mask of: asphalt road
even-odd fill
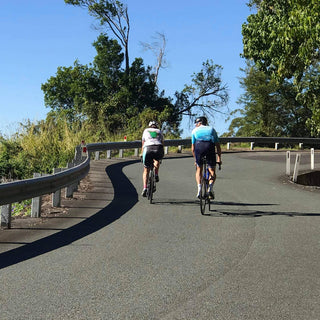
[[[195,196],[196,190],[193,161],[191,157],[168,158],[163,161],[154,204],[150,205],[145,198],[140,197],[142,167],[140,162],[120,160],[108,162],[103,161],[93,162],[90,177],[96,186],[86,199],[76,203],[68,216],[25,230],[0,231],[0,319],[159,319],[163,320],[184,319],[246,319],[293,319],[315,320],[320,318],[320,190],[292,185],[285,177],[285,154],[281,152],[252,153],[232,153],[223,155],[223,169],[219,172],[215,190],[216,198],[208,216],[202,216]]]

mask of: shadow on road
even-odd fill
[[[290,217],[299,216],[320,216],[320,214],[316,213],[294,212],[284,212],[273,210],[267,211],[244,209],[231,210],[231,209],[224,210],[220,208],[215,209],[214,205],[239,206],[272,206],[277,204],[262,204],[248,203],[226,202],[213,202],[211,205],[210,212],[206,215],[214,217],[218,216],[222,217],[222,216],[245,217],[251,217],[274,216],[286,216]]]
[[[138,201],[138,195],[135,188],[130,181],[124,174],[122,170],[126,165],[134,163],[132,161],[122,162],[110,165],[106,168],[106,172],[110,178],[114,189],[114,198],[110,204],[95,214],[81,222],[69,228],[33,242],[0,254],[0,269],[4,268],[38,256],[60,248],[89,235],[107,226],[117,220],[135,205]]]

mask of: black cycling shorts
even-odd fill
[[[202,166],[203,162],[202,160],[204,156],[206,156],[208,167],[214,168],[216,165],[216,160],[215,145],[213,142],[209,141],[204,141],[198,140],[194,145],[194,149],[196,162],[198,166]]]
[[[146,168],[151,168],[153,164],[153,160],[161,160],[164,156],[164,150],[163,145],[152,145],[144,148],[143,153],[143,163]]]

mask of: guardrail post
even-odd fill
[[[73,196],[74,186],[73,184],[68,186],[65,189],[65,197],[68,198],[72,198]],[[72,168],[74,166],[73,163],[71,163],[71,162],[67,164],[67,169]]]
[[[31,211],[31,217],[34,218],[39,218],[41,215],[41,196],[36,197],[32,198]],[[41,174],[39,173],[34,173],[33,176],[35,178],[41,177]]]
[[[100,152],[99,151],[95,151],[95,160],[99,160],[100,158]]]
[[[301,159],[301,155],[299,152],[296,156],[294,171],[293,178],[293,182],[297,182],[298,172],[299,174],[299,168]]]
[[[250,150],[254,150],[254,142],[251,142]]]
[[[278,150],[278,145],[280,144],[276,142],[275,145],[275,150]]]
[[[134,156],[138,157],[139,153],[139,149],[137,148],[135,148],[134,151]]]
[[[111,150],[107,150],[107,159],[111,159]]]
[[[1,206],[1,226],[2,228],[6,228],[10,229],[11,227],[11,215],[12,205],[10,204],[5,205]]]
[[[52,194],[52,206],[55,207],[60,207],[61,205],[61,189],[58,190],[53,193]],[[53,170],[53,174],[55,174],[60,172],[63,170],[60,168],[54,168]]]
[[[79,146],[78,145],[75,149],[75,154],[74,159],[80,163],[82,158],[82,148]]]
[[[182,151],[182,146],[180,144],[178,147],[177,153],[181,153]]]
[[[164,153],[166,154],[170,153],[168,152],[169,148],[170,147],[166,146],[164,148]]]
[[[120,149],[119,152],[119,158],[123,158],[123,149]]]
[[[314,170],[314,148],[311,148],[311,170]]]
[[[291,170],[291,161],[290,163],[291,159],[290,161],[291,156],[290,155],[290,151],[287,151],[286,154],[286,175],[289,176],[290,176]]]
[[[227,144],[227,150],[230,150],[231,148],[231,143],[229,141]]]
[[[303,143],[299,143],[299,149],[301,149],[302,151],[303,147]]]
[[[80,184],[80,180],[76,182],[72,185],[73,187],[73,192],[78,190],[79,184]],[[74,167],[78,165],[80,163],[75,162],[77,161],[72,161],[72,167]]]

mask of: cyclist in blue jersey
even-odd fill
[[[197,195],[198,199],[200,195],[201,184],[202,170],[202,160],[205,155],[206,157],[210,176],[209,179],[209,197],[214,199],[213,185],[216,179],[216,163],[221,163],[221,149],[218,136],[214,128],[208,125],[207,117],[202,116],[195,119],[195,127],[192,131],[192,152],[195,159],[196,173],[195,177],[198,188]]]

